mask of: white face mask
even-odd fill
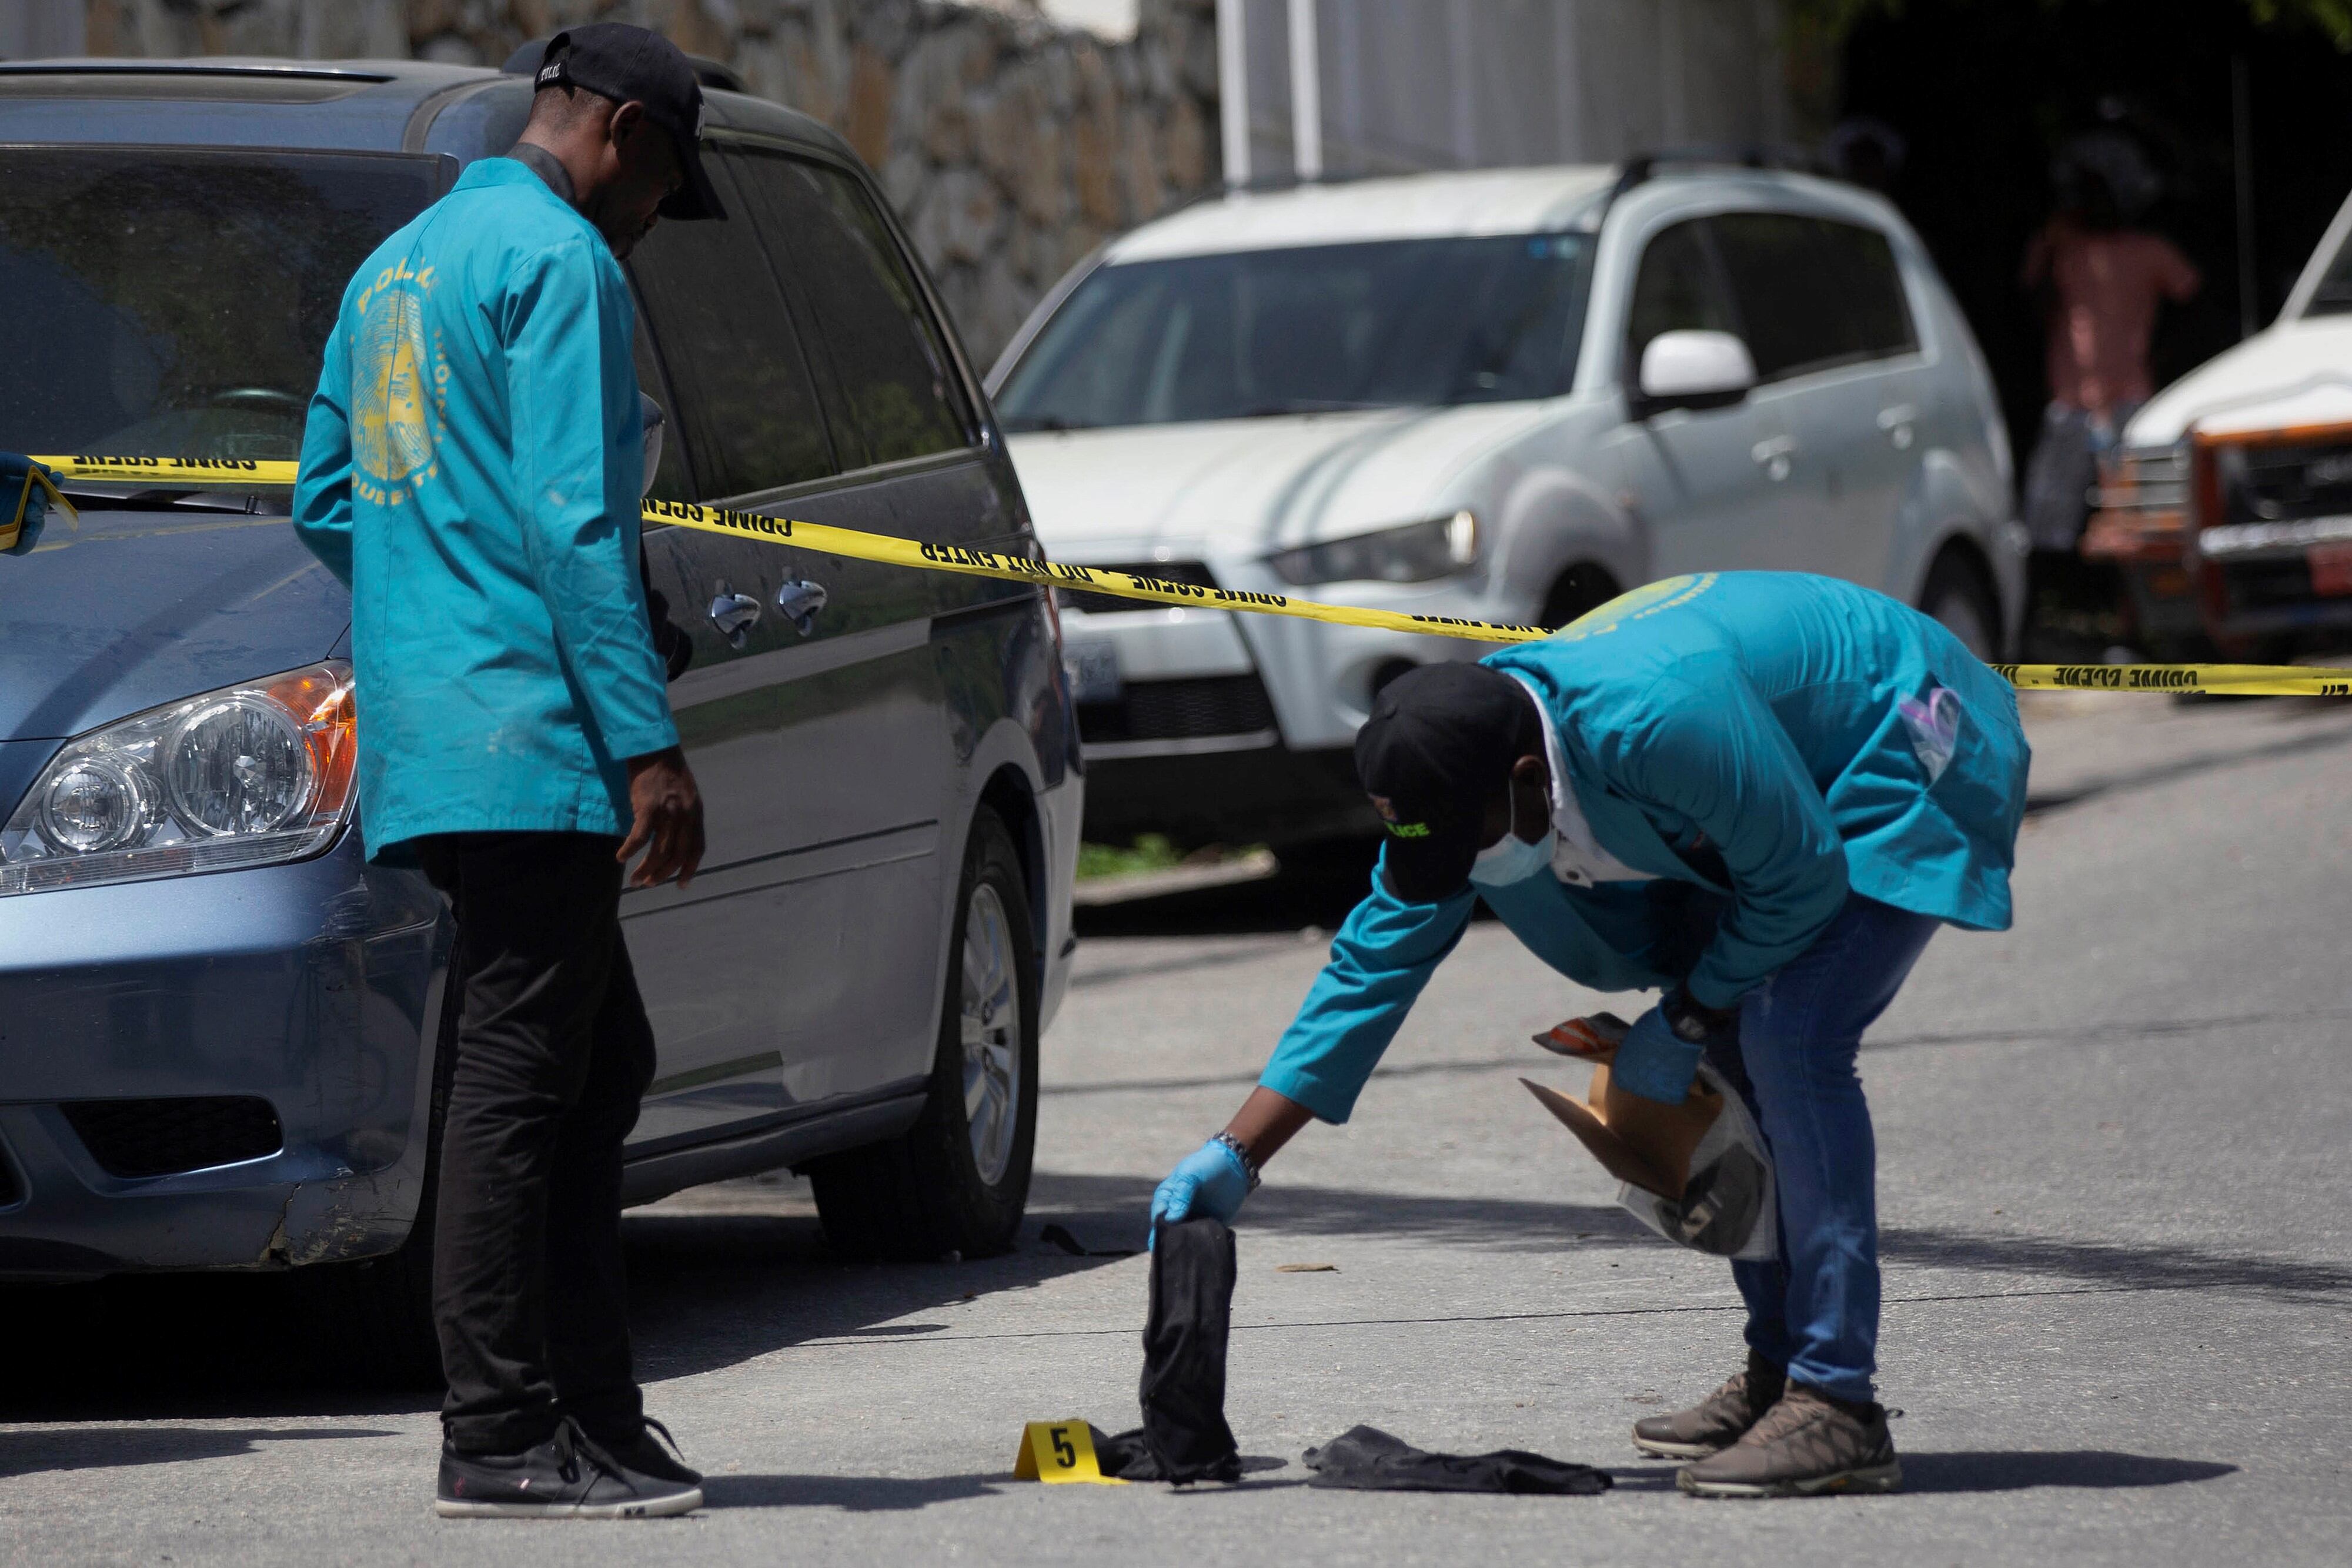
[[[1557,829],[1548,822],[1543,835],[1533,843],[1521,839],[1516,831],[1516,804],[1517,790],[1515,783],[1511,790],[1511,826],[1497,842],[1480,851],[1475,859],[1468,878],[1473,883],[1491,887],[1507,886],[1528,879],[1550,867],[1557,841]]]

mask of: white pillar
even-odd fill
[[[1323,171],[1317,0],[1288,0],[1290,60],[1292,87],[1294,172],[1301,182],[1320,180]]]
[[[1222,142],[1224,181],[1230,189],[1246,185],[1250,178],[1250,132],[1248,101],[1245,0],[1217,0],[1217,36]]]

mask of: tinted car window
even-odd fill
[[[733,215],[727,221],[661,223],[637,246],[629,262],[681,407],[674,410],[706,496],[731,497],[822,477],[836,470],[800,342],[755,227],[743,218],[740,193],[722,191]]]
[[[1674,225],[1652,238],[1644,251],[1636,276],[1629,328],[1625,381],[1630,386],[1637,378],[1642,356],[1651,340],[1668,330],[1738,331],[1738,325],[1709,250],[1703,219]]]
[[[373,248],[432,200],[437,170],[434,160],[402,156],[247,151],[16,147],[0,150],[0,292],[12,318],[8,372],[0,378],[0,449],[282,460],[298,458],[309,400],[345,287]]]
[[[838,434],[851,465],[887,463],[963,447],[971,439],[971,426],[954,386],[950,359],[921,301],[919,288],[880,214],[853,179],[834,169],[787,156],[744,150],[725,156],[774,253],[784,260],[824,348],[840,393]]]
[[[1903,290],[1900,273],[1886,236],[1874,230],[1825,219],[1785,214],[1742,213],[1709,219],[1747,341],[1761,380],[1769,381],[1830,366],[1909,352],[1917,345]]]
[[[1361,408],[1500,402],[1559,396],[1571,385],[1585,307],[1591,240],[1574,233],[1349,243],[1120,263],[1097,267],[1072,292],[1009,374],[995,401],[1006,430],[1063,429],[1241,418]]]

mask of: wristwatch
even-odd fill
[[[1257,1166],[1237,1138],[1228,1132],[1220,1132],[1211,1140],[1227,1148],[1235,1157],[1244,1171],[1248,1191],[1255,1192],[1261,1184],[1261,1175]]]
[[[1660,1004],[1661,1014],[1675,1036],[1685,1043],[1701,1045],[1733,1024],[1737,1017],[1737,1009],[1711,1009],[1699,1004],[1678,986],[1662,994]]]

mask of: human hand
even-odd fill
[[[681,888],[689,884],[705,851],[703,809],[697,784],[679,747],[628,759],[630,796],[634,815],[633,828],[615,856],[625,864],[642,849],[646,857],[628,879],[630,888],[652,887],[675,878]]]
[[[1159,1227],[1204,1214],[1229,1223],[1249,1194],[1251,1185],[1248,1172],[1235,1150],[1213,1137],[1181,1162],[1155,1190],[1150,1213],[1150,1230],[1146,1246],[1151,1246]]]
[[[1635,1021],[1617,1047],[1610,1066],[1613,1085],[1643,1099],[1669,1106],[1682,1103],[1693,1082],[1705,1043],[1684,1039],[1668,1021],[1661,1006],[1653,1006]]]

